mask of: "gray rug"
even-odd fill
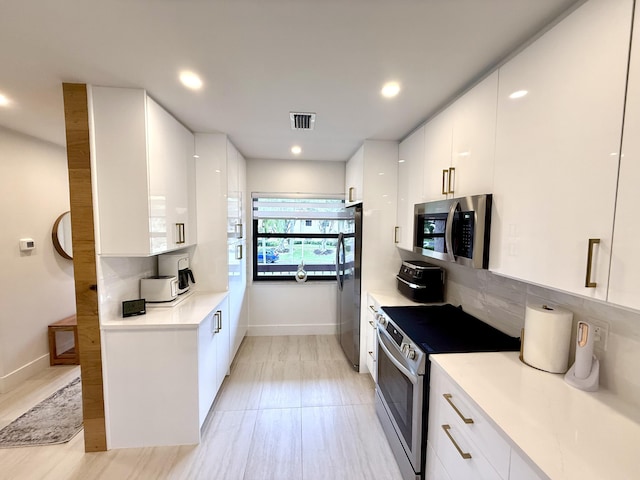
[[[48,445],[64,443],[70,441],[82,428],[83,421],[82,414],[81,381],[79,377],[68,384],[15,420],[0,431],[0,448]]]

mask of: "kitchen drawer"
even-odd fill
[[[427,457],[429,460],[426,467],[426,471],[425,478],[429,480],[451,480],[451,478],[442,464],[442,463],[435,453],[435,452],[430,442],[427,442]]]
[[[483,454],[480,448],[470,437],[464,426],[458,424],[452,421],[455,414],[442,409],[436,423],[429,424],[429,440],[433,442],[433,446],[435,453],[452,479],[495,480],[503,480],[507,478],[501,476]],[[429,467],[434,468],[432,460]],[[507,461],[509,453],[507,451]]]
[[[509,478],[510,446],[501,435],[489,421],[486,416],[459,386],[443,373],[437,372],[432,372],[430,408],[434,408],[439,417],[445,419],[451,427],[463,432],[468,439],[481,449],[482,453],[502,478]],[[431,368],[440,369],[436,364]]]

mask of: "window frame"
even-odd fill
[[[296,282],[295,274],[287,275],[258,275],[258,243],[260,238],[281,239],[279,238],[292,239],[300,238],[305,239],[328,239],[337,240],[341,232],[331,233],[259,233],[258,225],[259,219],[254,217],[254,213],[253,203],[255,199],[262,198],[284,198],[299,199],[303,201],[306,199],[329,199],[342,200],[344,208],[344,195],[308,194],[287,194],[283,193],[277,194],[252,193],[252,213],[251,217],[252,225],[252,278],[254,282]],[[319,282],[336,281],[336,275],[313,275],[315,264],[305,264],[305,270],[307,273],[307,282]],[[310,220],[317,220],[317,218],[308,219],[302,216],[296,219],[303,221]],[[335,271],[335,255],[332,263]],[[326,271],[326,268],[319,268],[315,270]]]

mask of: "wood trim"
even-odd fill
[[[87,89],[85,84],[63,83],[63,90],[69,182],[73,256],[76,298],[76,314],[78,326],[78,346],[81,370],[85,452],[107,451],[106,437],[100,332],[98,309],[97,280],[92,193],[90,140]]]

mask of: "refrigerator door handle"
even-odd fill
[[[338,237],[336,252],[336,277],[339,291],[342,291],[343,287],[343,279],[341,273],[341,263],[340,259],[341,259],[340,253],[344,248],[344,237],[341,232]]]

